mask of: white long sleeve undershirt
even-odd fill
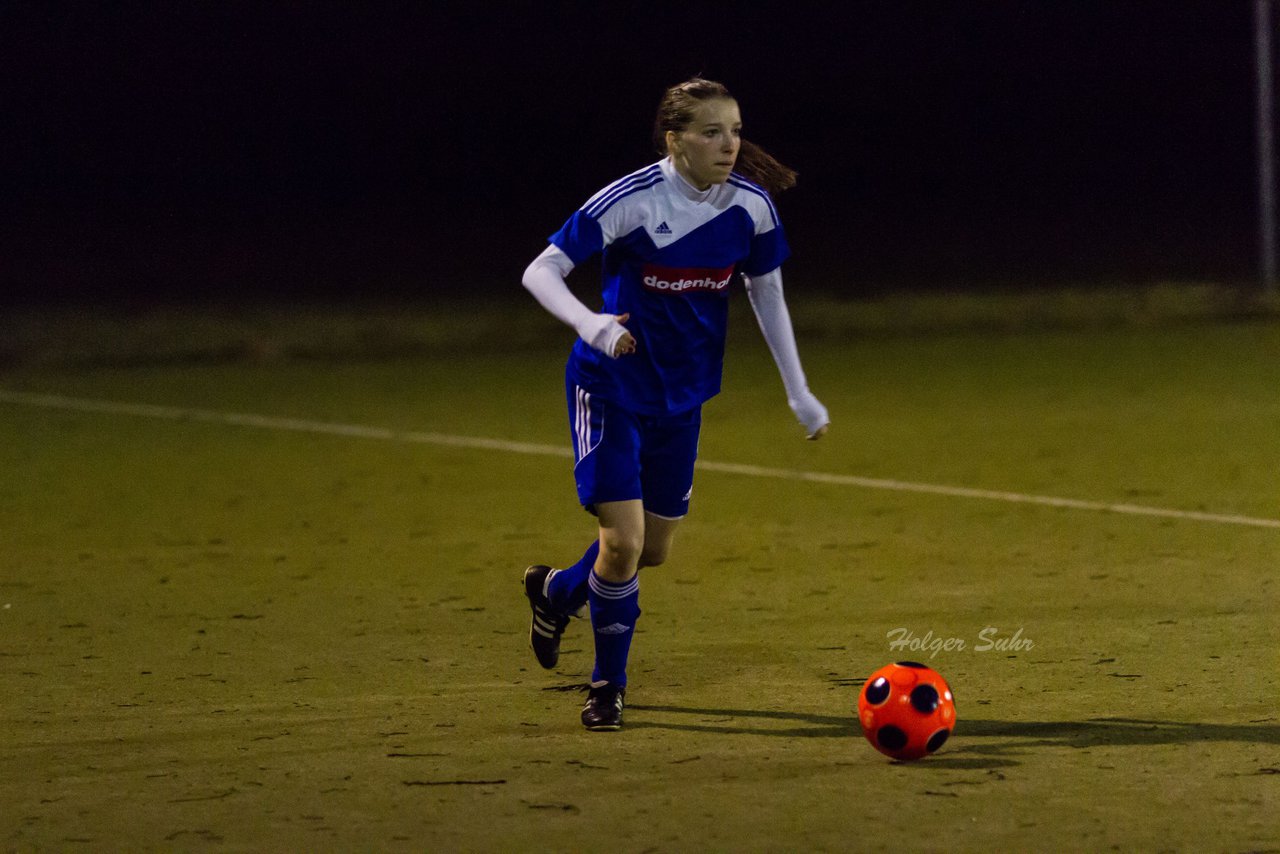
[[[828,411],[809,390],[800,360],[793,327],[783,292],[781,267],[768,273],[744,278],[747,293],[758,323],[780,373],[790,406],[811,437],[829,423]]]
[[[595,349],[613,358],[618,341],[627,331],[613,315],[595,313],[573,295],[565,280],[574,267],[572,260],[557,246],[550,244],[526,269],[522,278],[523,285],[547,311],[577,331],[580,337]]]

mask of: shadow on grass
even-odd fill
[[[990,761],[994,758],[1012,756],[1036,747],[1068,747],[1078,749],[1108,746],[1145,746],[1231,742],[1274,745],[1280,744],[1280,725],[1266,720],[1242,724],[1198,723],[1122,718],[1094,718],[1083,721],[1011,721],[960,718],[953,742],[933,762],[951,767],[983,768],[1016,763]],[[862,735],[855,716],[834,716],[771,710],[695,708],[665,705],[628,705],[629,716],[627,729],[649,728],[734,735],[754,735],[793,738],[842,738]],[[1280,768],[1262,768],[1257,774],[1280,774]],[[665,719],[669,715],[682,718]]]
[[[1109,717],[1075,721],[1041,722],[1020,722],[980,719],[959,721],[956,734],[967,739],[992,739],[993,743],[970,748],[996,754],[1028,747],[1047,746],[1065,746],[1079,749],[1103,746],[1145,746],[1179,744],[1237,742],[1242,743],[1280,745],[1280,724],[1267,721],[1259,721],[1242,724],[1201,723]]]
[[[780,736],[792,738],[803,737],[845,737],[851,734],[860,734],[855,716],[830,716],[774,710],[720,709],[696,708],[662,705],[628,704],[627,729],[656,728],[685,731],[730,734]],[[692,722],[652,720],[651,712],[696,716],[698,720]],[[786,723],[791,726],[752,726],[739,723],[740,719],[761,719]],[[644,713],[638,720],[633,712]]]

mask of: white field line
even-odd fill
[[[401,431],[370,426],[191,408],[118,402],[44,394],[17,392],[0,389],[0,403],[69,411],[220,424],[225,425],[407,443],[425,444],[569,458],[572,451],[562,446],[425,432]],[[1280,529],[1280,519],[1191,511],[914,482],[701,460],[696,465],[701,470],[735,475],[984,500],[1219,524]]]

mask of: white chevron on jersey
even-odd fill
[[[590,198],[581,210],[598,219],[601,213],[623,196],[646,188],[662,181],[664,177],[659,164],[655,163],[614,182]]]
[[[615,182],[592,197],[581,210],[599,222],[605,246],[622,236],[643,227],[655,246],[661,249],[674,243],[735,205],[741,207],[751,216],[757,236],[778,227],[778,218],[772,202],[765,190],[734,173],[726,183],[712,185],[707,191],[699,191],[678,174],[669,157],[664,159]]]

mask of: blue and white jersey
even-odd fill
[[[728,297],[736,270],[752,277],[777,269],[790,253],[772,200],[764,189],[734,173],[728,181],[699,192],[678,174],[668,157],[607,186],[589,200],[549,239],[577,265],[603,251],[603,312],[631,315],[626,327],[637,340],[636,352],[612,360],[578,339],[570,355],[567,375],[585,390],[641,414],[664,415],[685,411],[706,401],[720,391],[728,312]]]

